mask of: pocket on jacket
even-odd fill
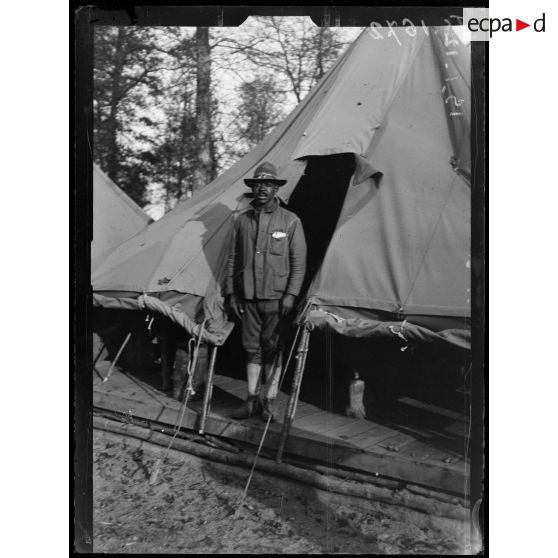
[[[288,277],[287,273],[280,274],[275,272],[273,276],[273,287],[274,291],[283,292],[287,289]]]
[[[272,270],[274,274],[278,275],[283,276],[288,274],[289,268],[288,256],[284,256],[283,254],[275,254],[270,251],[267,258],[267,263]]]
[[[272,274],[271,285],[274,291],[284,291],[286,288],[288,280],[288,260],[281,255],[275,255],[270,253],[267,260]]]
[[[271,254],[275,255],[279,255],[281,256],[287,254],[287,238],[286,234],[281,231],[276,232],[280,234],[285,234],[285,236],[274,236],[275,233],[272,234],[269,242],[269,250]]]

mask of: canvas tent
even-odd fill
[[[113,251],[92,276],[95,304],[109,308],[147,309],[161,313],[212,344],[222,344],[232,329],[223,307],[222,289],[228,244],[235,215],[249,203],[243,181],[264,160],[273,162],[288,181],[279,194],[301,216],[309,241],[309,270],[301,315],[315,326],[327,326],[347,336],[402,335],[407,339],[447,342],[469,348],[470,286],[470,55],[450,29],[442,28],[417,29],[414,36],[402,31],[396,37],[365,30],[303,101],[263,142],[201,191]]]
[[[94,272],[108,255],[120,244],[135,235],[153,220],[103,172],[94,164],[93,169],[93,240],[91,244],[91,267]]]

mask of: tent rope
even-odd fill
[[[151,332],[152,325],[154,320],[154,315],[150,315],[149,312],[146,317],[145,322],[148,322],[147,329],[149,335]]]
[[[405,351],[408,347],[409,341],[404,334],[404,328],[408,320],[404,319],[400,326],[396,326],[392,325],[388,326],[391,333],[403,340],[406,346],[401,347],[400,351]]]
[[[161,465],[171,448],[182,426],[185,413],[189,400],[190,394],[195,393],[192,386],[193,374],[197,364],[198,355],[204,329],[206,324],[207,318],[204,319],[200,327],[197,342],[194,351],[194,357],[189,359],[187,371],[188,379],[185,397],[182,406],[179,420],[175,423],[173,435],[167,447],[162,449],[160,457],[157,460],[153,471],[150,477],[149,484],[152,485],[156,484]],[[194,341],[192,337],[189,341],[189,349],[190,347],[190,341]]]
[[[272,416],[269,414],[256,454],[254,458],[253,464],[248,478],[242,495],[234,515],[234,519],[238,519],[239,514],[241,510],[251,482],[262,447],[270,425]],[[298,338],[302,325],[299,325],[296,332],[286,364],[282,367],[279,383],[279,389],[280,391],[285,375],[285,373],[290,363]]]

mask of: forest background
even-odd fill
[[[210,182],[254,147],[288,115],[361,32],[361,28],[318,27],[307,17],[250,17],[238,28],[96,26],[94,40],[94,162],[153,218],[157,219]]]

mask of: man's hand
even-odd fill
[[[231,294],[228,298],[228,305],[232,310],[234,315],[240,320],[242,320],[242,316],[244,312],[243,306],[240,300],[237,295]]]
[[[287,294],[282,297],[280,308],[280,314],[284,317],[288,315],[292,310],[294,306],[295,300],[295,296],[291,294]]]

